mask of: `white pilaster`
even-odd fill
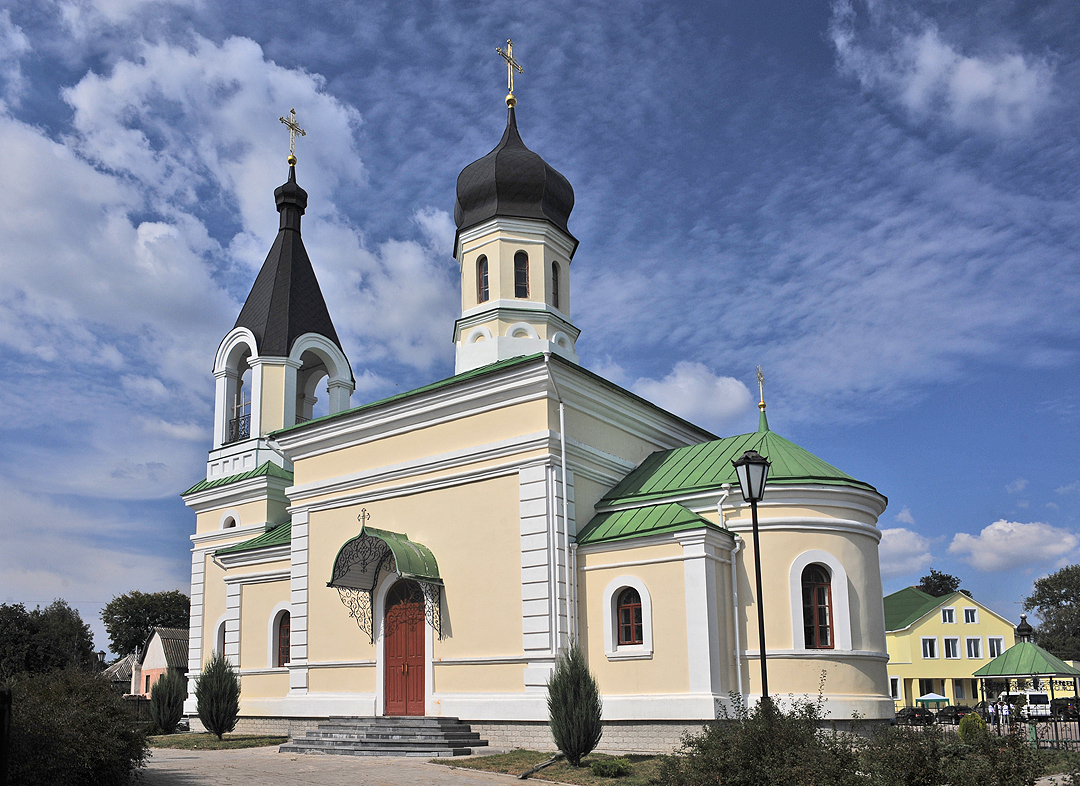
[[[305,511],[296,511],[293,515],[291,530],[291,565],[290,598],[291,607],[290,656],[289,672],[290,676],[290,695],[299,695],[306,694],[308,690],[308,612],[309,586],[309,514]]]

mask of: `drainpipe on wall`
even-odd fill
[[[568,637],[573,629],[570,624],[571,616],[570,599],[571,595],[576,596],[576,587],[571,591],[572,582],[576,584],[576,576],[571,575],[571,555],[569,539],[568,522],[567,470],[566,455],[564,403],[550,365],[551,352],[544,352],[544,360],[549,379],[554,389],[559,406],[561,479],[562,493],[563,549],[564,568],[567,574],[567,599],[566,608]],[[558,594],[558,567],[557,562],[555,566],[556,578],[556,635],[559,631]],[[558,539],[558,532],[556,527],[556,543]]]
[[[739,628],[738,613],[739,609],[738,596],[738,588],[736,564],[736,556],[741,550],[744,544],[742,540],[737,535],[733,537],[733,545],[731,551],[732,596],[733,612],[734,647],[736,674],[737,691],[742,698],[743,690],[741,667],[741,645],[739,635]],[[722,506],[731,492],[731,483],[726,483],[721,486],[722,494],[717,503],[717,508],[719,523],[723,528],[724,520]]]

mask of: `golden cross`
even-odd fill
[[[511,39],[507,39],[507,51],[504,51],[501,47],[497,47],[497,52],[506,62],[508,70],[508,93],[506,100],[508,106],[512,107],[517,103],[513,93],[513,72],[523,73],[523,70],[516,60],[513,55],[513,48]]]
[[[360,513],[357,518],[361,522],[362,528],[371,517],[367,511],[365,506]]]
[[[289,129],[290,139],[290,154],[288,158],[289,165],[295,165],[297,160],[295,154],[295,143],[296,135],[306,136],[305,130],[300,127],[296,121],[296,114],[295,109],[290,109],[289,117],[279,117],[280,122],[284,124]]]

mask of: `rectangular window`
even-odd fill
[[[937,639],[934,637],[924,637],[922,640],[922,657],[925,659],[935,659],[938,657],[937,652]]]
[[[981,638],[974,637],[966,639],[967,655],[968,659],[982,659]]]
[[[942,608],[941,611],[942,618],[942,622],[948,624],[955,623],[955,609],[950,607],[946,608]]]
[[[990,658],[995,658],[1001,655],[1004,650],[1003,643],[1004,645],[1004,637],[988,637],[988,652]]]
[[[955,698],[957,702],[966,699],[966,692],[964,682],[964,680],[956,680],[954,692]]]
[[[973,624],[978,622],[978,608],[964,608],[964,622],[967,624]]]
[[[954,637],[948,637],[944,639],[944,657],[947,659],[957,659],[960,657],[959,652],[959,639]]]
[[[528,256],[524,251],[520,251],[515,254],[514,261],[515,298],[527,298],[529,294]]]
[[[151,678],[148,674],[145,678],[145,693],[149,694],[151,687]]]
[[[899,700],[902,698],[900,694],[900,678],[894,677],[890,677],[890,685],[891,695],[894,700]]]

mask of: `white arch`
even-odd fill
[[[355,388],[351,370],[347,359],[341,349],[328,338],[320,334],[310,332],[302,335],[294,341],[286,366],[286,401],[294,401],[297,391],[296,373],[303,363],[302,357],[305,352],[312,352],[322,361],[327,371],[327,386],[329,394],[329,413],[335,413],[349,408],[350,397]],[[291,415],[287,413],[285,421],[288,425],[295,414]]]
[[[519,322],[511,325],[506,331],[506,335],[512,338],[526,338],[539,339],[539,335],[533,326],[525,322]],[[523,333],[525,335],[519,335]]]
[[[564,332],[558,331],[551,338],[552,343],[562,348],[570,350],[573,348],[569,337]]]
[[[219,521],[219,529],[223,529],[237,527],[241,526],[241,518],[239,513],[234,509],[229,509],[222,514]],[[232,525],[227,525],[228,519],[232,519],[233,523]]]
[[[792,563],[789,573],[789,586],[792,629],[792,649],[808,651],[803,633],[802,572],[809,565],[815,563],[825,566],[830,574],[831,587],[834,645],[836,650],[852,650],[851,619],[852,612],[849,601],[847,575],[842,563],[833,554],[819,549],[805,551],[797,556]]]
[[[214,637],[213,641],[214,645],[211,650],[211,653],[224,654],[225,642],[226,625],[228,614],[227,612],[220,616],[214,627]]]
[[[372,625],[375,632],[376,656],[376,691],[375,713],[380,716],[385,713],[385,603],[387,594],[397,581],[404,579],[394,571],[384,575],[375,589],[374,596]],[[431,714],[433,702],[433,629],[430,623],[432,616],[431,609],[427,608],[430,602],[425,596],[425,714]]]
[[[255,337],[251,330],[243,326],[239,326],[230,331],[222,341],[215,356],[214,369],[214,375],[224,372],[230,368],[235,368],[243,349],[247,349],[251,357],[258,357],[258,345]]]
[[[653,657],[653,637],[651,596],[645,584],[637,577],[625,575],[616,578],[607,585],[604,592],[602,609],[605,616],[603,623],[605,653],[609,659],[644,659]],[[618,619],[617,606],[619,592],[625,588],[633,588],[639,593],[642,609],[642,643],[638,645],[618,645]]]
[[[290,625],[291,623],[291,603],[287,600],[276,605],[272,611],[269,618],[268,637],[268,657],[267,664],[269,668],[279,668],[277,663],[278,637],[279,630],[278,626],[282,615],[287,612],[290,613]]]
[[[492,339],[492,334],[490,329],[484,326],[479,326],[470,331],[465,342],[467,344],[472,344],[480,341]]]

